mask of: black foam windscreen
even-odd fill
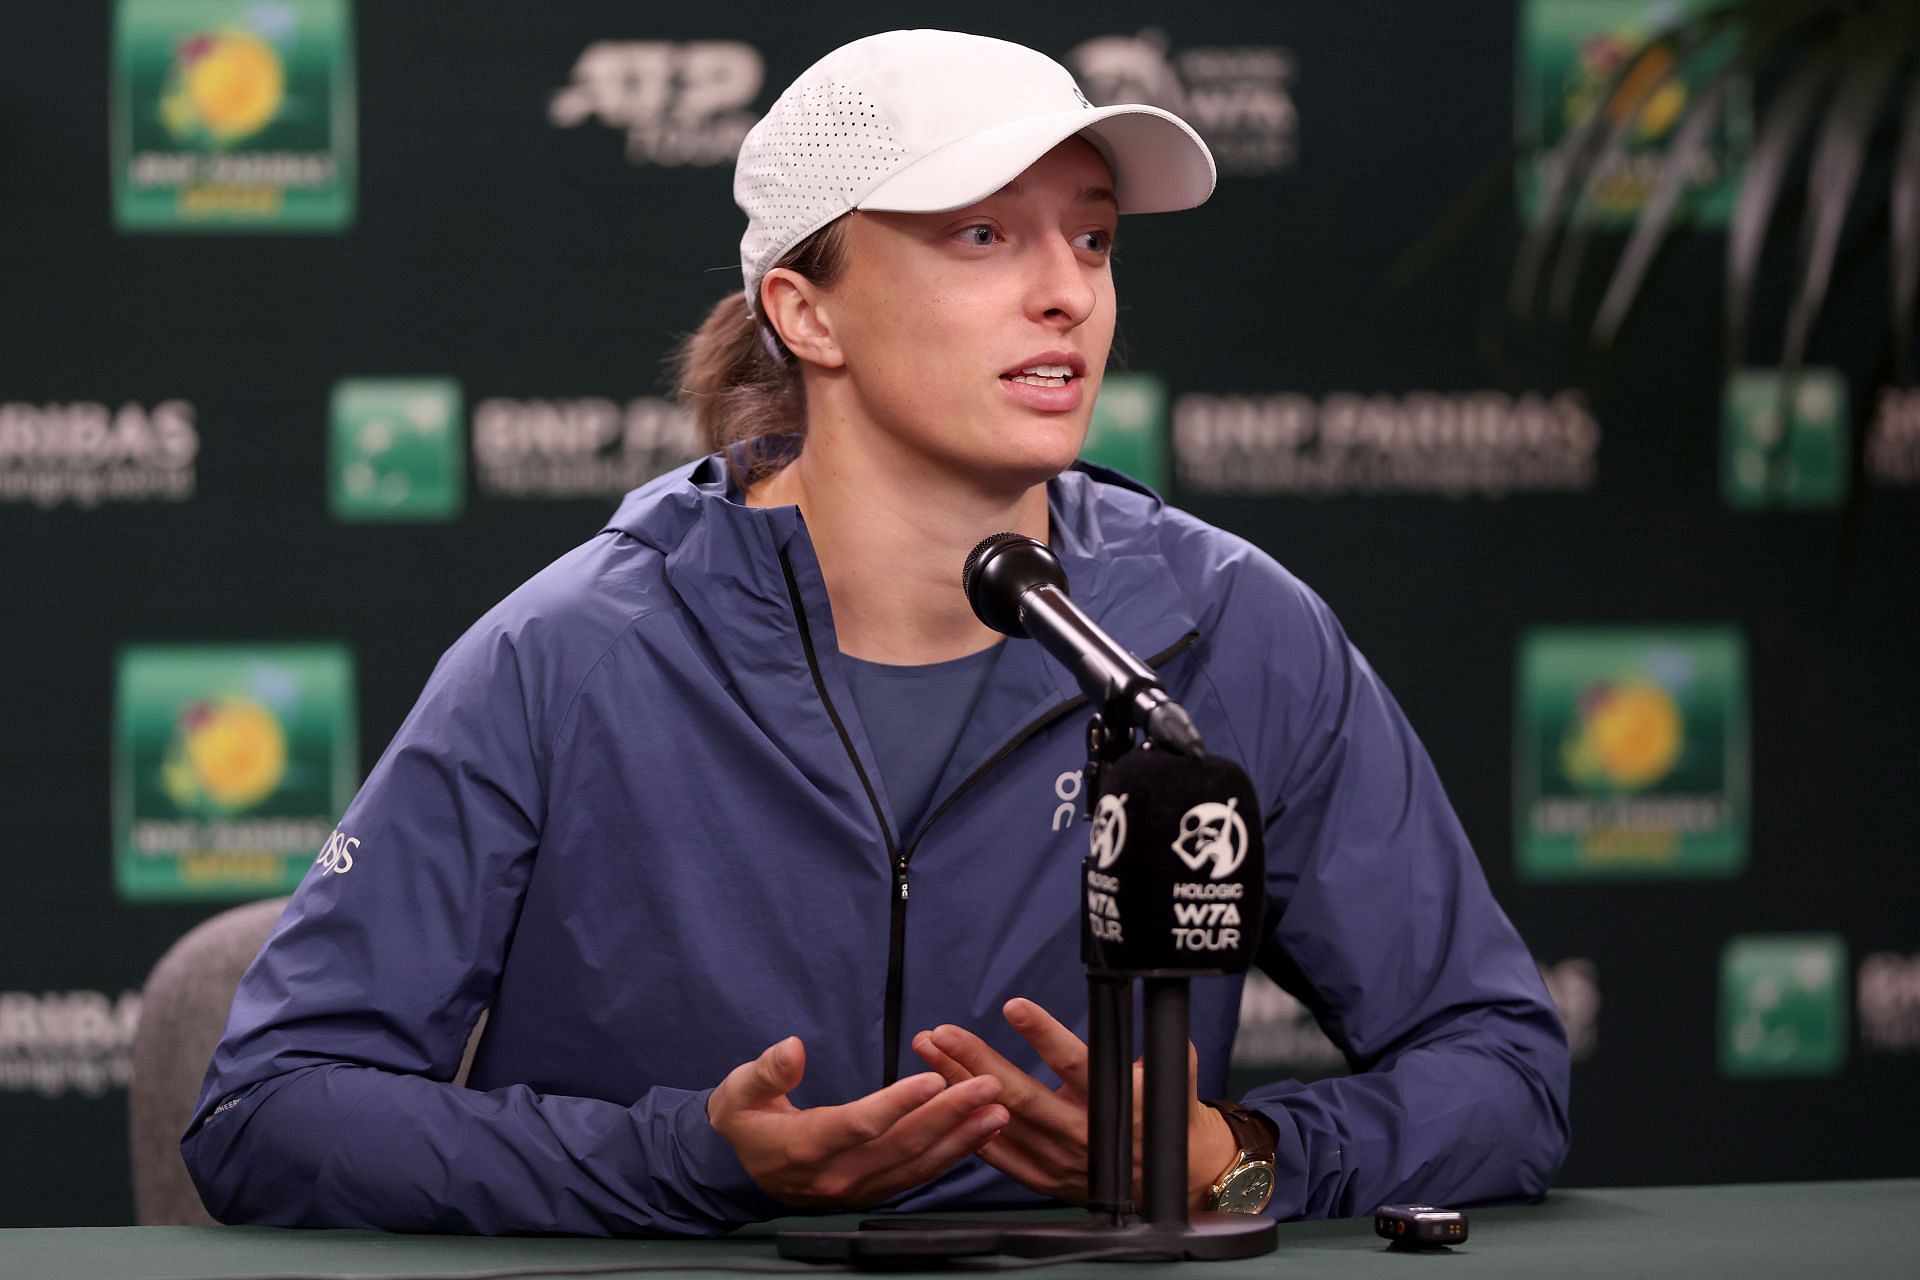
[[[1237,763],[1218,756],[1196,758],[1140,746],[1100,770],[1084,872],[1086,899],[1082,933],[1084,958],[1093,969],[1133,975],[1194,976],[1243,972],[1254,962],[1265,905],[1262,814],[1250,777]]]

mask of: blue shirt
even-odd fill
[[[897,834],[904,840],[920,826],[941,776],[976,703],[999,647],[998,643],[978,653],[938,663],[905,666],[877,663],[842,654],[858,712],[877,759]]]

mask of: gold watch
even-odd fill
[[[1208,1204],[1210,1210],[1257,1215],[1265,1210],[1274,1193],[1276,1134],[1269,1123],[1238,1103],[1218,1100],[1203,1100],[1225,1118],[1239,1148],[1237,1155],[1211,1188]]]

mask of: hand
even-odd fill
[[[983,1078],[949,1088],[939,1075],[922,1072],[844,1105],[799,1109],[786,1097],[804,1078],[805,1049],[798,1037],[788,1037],[732,1071],[708,1097],[709,1122],[730,1143],[755,1182],[772,1197],[789,1205],[808,1207],[865,1207],[921,1184],[974,1154],[1009,1122],[1009,1112],[994,1102],[1002,1087],[997,1079]]]
[[[949,1024],[914,1037],[915,1051],[953,1087],[989,1077],[1001,1083],[1000,1100],[1013,1116],[1005,1128],[979,1151],[981,1158],[1028,1188],[1051,1197],[1085,1203],[1087,1196],[1087,1047],[1074,1033],[1033,1001],[1015,998],[1002,1008],[1005,1018],[1033,1047],[1062,1083],[1053,1090],[1014,1066],[971,1031]],[[1213,1184],[1233,1160],[1239,1148],[1223,1115],[1196,1097],[1197,1053],[1189,1042],[1188,1186],[1190,1211],[1205,1208]],[[1133,1064],[1135,1199],[1140,1199],[1144,1096],[1142,1063]]]

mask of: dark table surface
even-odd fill
[[[1741,1277],[1920,1277],[1920,1179],[1910,1180],[1554,1191],[1542,1204],[1472,1211],[1470,1241],[1456,1249],[1426,1255],[1389,1252],[1364,1219],[1281,1225],[1277,1252],[1237,1262],[1177,1264],[1184,1273],[1215,1280],[1244,1276],[1429,1278],[1475,1276],[1548,1278],[1664,1276]],[[720,1241],[611,1240],[576,1238],[487,1238],[231,1227],[123,1227],[0,1229],[0,1276],[8,1280],[186,1280],[199,1277],[438,1276],[522,1268],[557,1277],[568,1268],[614,1266],[633,1276],[730,1267],[815,1270],[779,1259],[771,1236],[778,1225],[832,1226],[856,1220],[812,1218],[749,1228]],[[1170,1264],[1071,1263],[1037,1269],[1037,1276],[1127,1276],[1170,1269]]]

